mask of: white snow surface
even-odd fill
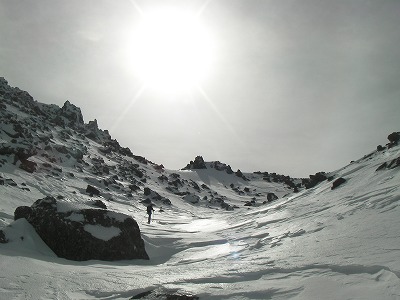
[[[102,240],[107,241],[114,237],[118,236],[121,232],[122,231],[118,228],[113,226],[107,227],[99,225],[84,224],[84,230],[90,233],[94,237]]]
[[[176,289],[197,295],[202,299],[295,299],[299,300],[320,299],[400,299],[400,173],[398,169],[375,171],[379,165],[400,155],[399,146],[354,162],[330,175],[345,178],[348,182],[331,191],[332,182],[325,181],[313,188],[289,195],[269,204],[248,208],[242,206],[231,212],[188,203],[180,198],[172,199],[173,205],[163,207],[164,212],[155,211],[151,225],[146,223],[145,206],[114,196],[114,201],[106,202],[111,210],[132,216],[139,223],[150,261],[136,260],[113,262],[94,261],[74,262],[56,257],[23,218],[13,223],[13,212],[17,206],[31,204],[51,189],[78,203],[85,203],[89,200],[83,194],[77,195],[67,192],[79,188],[81,175],[61,180],[47,177],[41,173],[29,174],[17,169],[3,170],[2,176],[13,179],[18,184],[26,182],[31,192],[4,185],[0,190],[1,205],[0,216],[9,244],[0,244],[0,299],[128,299],[137,294],[158,287]],[[228,193],[225,186],[233,178],[213,170],[176,171],[184,178],[205,182],[221,194]],[[85,229],[104,239],[118,234],[97,226]],[[260,189],[267,183],[270,191],[274,184],[253,180],[252,184]],[[240,196],[229,195],[231,203],[240,203]],[[162,194],[162,190],[154,183],[152,188]],[[159,173],[153,172],[154,182]]]

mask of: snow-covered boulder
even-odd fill
[[[95,209],[88,206],[74,206],[70,202],[57,200],[51,196],[46,198],[37,200],[31,207],[23,206],[17,208],[14,214],[14,220],[25,218],[35,229],[38,234],[43,240],[54,252],[57,256],[68,259],[77,261],[81,261],[94,259],[112,261],[117,260],[140,259],[149,259],[144,246],[139,227],[135,220],[126,215],[102,209]]]

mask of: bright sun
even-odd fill
[[[183,12],[170,10],[163,10],[143,15],[143,19],[136,31],[134,38],[134,65],[135,71],[147,87],[163,92],[179,92],[194,88],[206,77],[209,71],[213,60],[214,52],[212,41],[205,28],[200,22],[197,16],[192,15]]]

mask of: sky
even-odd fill
[[[400,0],[365,1],[357,0],[206,0],[164,1],[104,0],[66,1],[54,0],[18,1],[0,0],[0,74],[12,85],[28,91],[37,101],[61,106],[67,100],[81,108],[86,123],[96,118],[100,128],[105,129],[124,146],[154,162],[171,169],[180,169],[200,154],[207,161],[218,160],[231,165],[234,170],[275,172],[296,177],[306,177],[319,171],[333,171],[385,144],[389,133],[400,130]],[[194,16],[207,36],[207,42],[202,41],[197,33],[189,31],[188,35],[211,49],[206,73],[196,84],[179,91],[168,91],[154,87],[140,75],[137,50],[143,43],[135,39],[143,20],[154,11],[168,11],[168,9]],[[189,59],[200,61],[201,50]],[[180,68],[171,67],[171,74]]]

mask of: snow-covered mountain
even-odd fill
[[[222,162],[207,162],[199,155],[182,170],[168,170],[161,164],[154,163],[124,147],[111,137],[108,131],[99,129],[96,120],[85,123],[80,109],[67,101],[62,107],[36,102],[28,93],[9,86],[4,78],[0,78],[0,243],[0,261],[0,299],[130,299],[137,295],[136,299],[290,299],[400,299],[400,159],[399,132],[388,135],[389,143],[339,170],[328,173],[321,172],[302,180],[267,172],[243,173]],[[94,260],[79,262],[57,257],[25,218],[14,221],[14,212],[19,207],[32,205],[36,201],[50,196],[74,207],[90,206],[98,200],[111,212],[130,216],[138,223],[150,260],[126,260],[113,262]],[[88,227],[90,234],[100,239],[111,232],[101,227]],[[155,205],[154,221],[147,225],[146,205],[152,201]],[[74,221],[81,220],[75,214]]]

